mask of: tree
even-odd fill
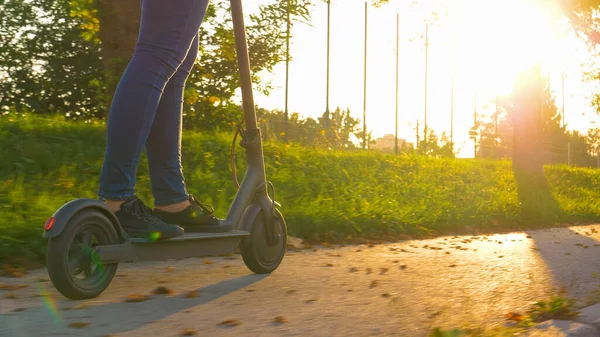
[[[262,109],[258,109],[258,114],[265,139],[277,139],[283,141],[299,143],[303,145],[331,149],[353,149],[358,147],[353,140],[362,137],[362,128],[360,128],[360,120],[356,118],[352,118],[349,109],[343,110],[338,107],[330,116],[329,122],[327,122],[325,113],[316,119],[310,117],[303,120],[297,112],[291,113],[286,124],[284,117],[284,112],[279,110],[269,111]],[[371,134],[369,140],[373,142]]]
[[[448,135],[444,131],[439,137],[432,128],[428,128],[426,140],[420,140],[416,149],[417,153],[429,156],[436,157],[454,157],[456,154],[453,149]]]
[[[80,13],[74,11],[69,1],[47,0],[41,1],[11,0],[2,4],[0,19],[0,94],[0,114],[14,110],[18,112],[49,113],[71,113],[72,118],[87,112],[93,116],[104,108],[98,103],[103,93],[99,45],[87,33],[94,26]]]
[[[58,113],[72,117],[81,115],[87,118],[102,118],[107,111],[114,88],[131,56],[138,32],[140,1],[124,0],[14,0],[1,4],[0,29],[0,108],[3,112],[14,110],[41,113]],[[241,114],[232,99],[239,84],[239,80],[231,20],[227,0],[212,0],[205,23],[201,28],[201,56],[190,76],[186,90],[185,126],[201,128],[231,127]],[[289,3],[290,15],[293,23],[308,22],[310,0],[291,0],[282,2],[273,0],[270,4],[262,6],[259,12],[246,20],[249,50],[256,89],[266,93],[271,89],[270,84],[262,80],[259,75],[262,71],[271,71],[276,64],[284,60],[285,32],[284,24]]]
[[[210,5],[200,30],[200,55],[197,67],[193,69],[188,82],[191,89],[186,91],[186,101],[191,106],[188,116],[192,119],[191,123],[199,126],[212,127],[230,124],[229,119],[219,123],[215,117],[217,110],[230,103],[235,91],[240,85],[239,81],[233,29],[228,0],[213,0]],[[250,15],[250,20],[246,20],[247,38],[255,88],[266,94],[272,87],[266,83],[257,75],[263,70],[272,71],[273,67],[284,60],[286,33],[285,29],[286,15],[289,10],[292,25],[297,22],[304,22],[309,19],[310,0],[277,1],[261,6],[258,14]],[[131,56],[137,36],[140,17],[139,0],[98,0],[100,27],[100,38],[102,42],[102,53],[105,64],[108,92],[108,97],[112,95],[119,78]]]

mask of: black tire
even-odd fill
[[[251,232],[245,243],[241,248],[241,254],[244,262],[250,270],[257,274],[264,274],[273,272],[279,266],[285,255],[287,247],[287,227],[284,218],[280,211],[276,209],[275,218],[274,217],[276,233],[281,235],[278,244],[272,247],[267,246],[265,231],[265,222],[263,212],[259,213],[253,224]]]
[[[89,299],[99,296],[108,286],[112,280],[117,270],[118,263],[102,265],[91,248],[97,245],[119,244],[119,239],[115,227],[102,211],[94,209],[84,209],[75,214],[67,223],[62,233],[56,237],[51,238],[48,243],[46,262],[49,276],[56,289],[64,296],[73,300]],[[70,253],[73,249],[77,254],[77,259],[70,260]],[[77,277],[80,273],[84,275],[84,280]],[[93,243],[95,238],[97,242]]]

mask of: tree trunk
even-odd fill
[[[517,79],[514,92],[515,98],[513,112],[514,129],[513,140],[513,169],[523,172],[543,174],[541,119],[541,111],[542,107],[541,96],[542,91],[541,72],[541,66],[537,65],[520,74]]]
[[[140,17],[141,15],[140,0],[98,0],[98,16],[100,23],[100,29],[99,34],[101,42],[101,52],[105,74],[105,81],[107,90],[105,95],[107,106],[110,106],[115,90],[121,76],[132,56],[139,32]],[[106,114],[108,117],[108,109]]]

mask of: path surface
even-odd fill
[[[289,252],[280,268],[268,276],[253,275],[244,265],[239,255],[227,258],[193,259],[152,263],[122,264],[110,287],[97,299],[86,301],[68,301],[53,289],[45,270],[34,271],[22,278],[2,278],[0,284],[30,285],[18,290],[0,290],[0,336],[177,336],[186,328],[196,330],[198,336],[426,336],[433,326],[452,327],[464,324],[504,324],[504,314],[510,311],[523,311],[534,301],[542,299],[561,286],[582,302],[600,300],[600,279],[593,273],[600,272],[600,233],[593,233],[599,226],[587,226],[500,235],[450,237],[372,246],[364,245],[336,248],[320,247]],[[170,295],[152,295],[148,300],[137,303],[124,302],[130,294],[151,294],[160,285],[175,292]],[[235,320],[240,324],[232,327],[218,325],[224,320]],[[72,323],[90,323],[82,328],[67,327]],[[281,315],[288,322],[276,324],[274,318]],[[197,297],[185,297],[190,291],[197,291]]]

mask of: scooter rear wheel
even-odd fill
[[[118,264],[103,264],[95,253],[94,246],[115,244],[119,243],[118,235],[112,223],[101,211],[93,209],[84,209],[71,218],[60,235],[49,240],[47,250],[47,266],[50,279],[58,291],[64,296],[70,299],[75,300],[94,298],[101,294],[108,286],[116,273]]]
[[[266,223],[264,215],[261,211],[257,216],[252,227],[251,233],[245,244],[241,248],[241,254],[244,262],[249,269],[255,273],[260,274],[264,274],[272,272],[279,266],[285,255],[287,246],[287,228],[284,217],[278,209],[275,210],[274,227],[275,232],[279,237],[278,243],[271,247],[267,244],[265,231]]]

